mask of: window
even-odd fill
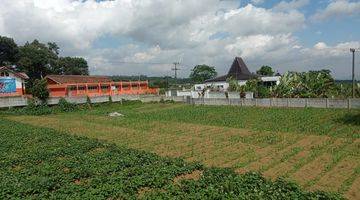
[[[76,86],[70,86],[67,88],[71,91],[75,91],[76,90]]]
[[[98,90],[98,87],[96,86],[88,86],[88,90]]]
[[[85,90],[86,87],[84,86],[78,86],[78,90]]]
[[[129,85],[128,84],[124,84],[123,87],[123,89],[129,89]]]
[[[102,85],[101,88],[103,90],[108,90],[109,88],[109,86],[107,85]]]

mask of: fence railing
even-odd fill
[[[186,103],[194,105],[223,105],[244,106],[248,106],[271,107],[283,107],[304,108],[308,107],[315,108],[334,108],[355,109],[360,109],[360,99],[341,99],[319,98],[275,98],[253,99],[246,99],[240,98],[234,99],[228,98],[230,99],[222,98],[193,98],[189,97],[186,99]]]

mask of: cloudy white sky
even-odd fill
[[[181,62],[180,76],[187,77],[195,64],[206,64],[215,66],[219,74],[226,73],[235,56],[242,56],[252,72],[256,71],[261,65],[269,65],[281,73],[290,70],[295,71],[315,70],[329,68],[338,79],[349,79],[351,75],[351,60],[350,47],[360,48],[360,0],[354,0],[236,0],[115,0],[111,1],[79,0],[0,0],[0,34],[14,38],[20,44],[37,39],[43,42],[54,41],[61,47],[63,56],[83,56],[89,61],[91,74],[118,75],[172,75],[171,62]],[[360,52],[358,52],[357,73],[358,79],[360,72]]]

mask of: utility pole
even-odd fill
[[[350,50],[352,53],[352,98],[355,98],[355,50],[356,49],[352,48]]]
[[[172,63],[174,64],[174,68],[171,69],[175,72],[175,77],[174,75],[175,79],[175,83],[177,79],[177,71],[181,69],[177,68],[177,66],[181,63],[177,62]]]

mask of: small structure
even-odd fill
[[[0,97],[9,96],[21,96],[25,94],[25,81],[29,78],[25,73],[17,72],[12,69],[9,67],[2,66],[4,67],[0,67]]]
[[[279,84],[280,80],[280,76],[276,75],[277,76],[261,76],[251,73],[241,57],[236,57],[233,62],[229,71],[226,75],[220,76],[213,79],[206,80],[205,83],[201,84],[196,84],[195,87],[195,91],[199,91],[203,90],[207,88],[214,88],[218,90],[219,91],[227,91],[229,85],[227,81],[229,78],[233,78],[237,80],[240,86],[245,85],[247,81],[253,78],[257,77],[261,79],[264,84],[264,85],[269,86]]]
[[[45,77],[47,81],[50,94],[51,97],[81,96],[105,96],[114,95],[129,94],[127,95],[136,94],[158,94],[158,88],[149,88],[148,81],[124,81],[116,82],[112,81],[110,77],[104,76],[94,76],[72,75],[49,75]]]

